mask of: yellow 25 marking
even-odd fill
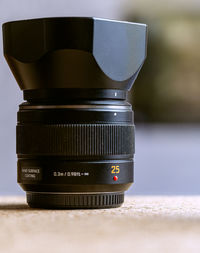
[[[120,171],[119,166],[111,166],[112,170],[111,172],[112,174],[116,174],[120,173]]]

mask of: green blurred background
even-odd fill
[[[131,99],[135,109],[135,117],[137,121],[144,122],[164,122],[177,123],[200,122],[200,15],[199,2],[193,1],[184,2],[176,1],[138,1],[131,1],[127,2],[125,18],[130,21],[140,22],[148,24],[148,57],[135,84],[134,92]]]

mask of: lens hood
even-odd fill
[[[83,89],[107,89],[130,90],[146,57],[146,24],[140,24],[95,18],[77,17],[67,17],[63,18],[46,18],[8,22],[3,25],[4,53],[6,59],[19,85],[22,90],[32,90],[61,89],[75,89],[79,88]]]

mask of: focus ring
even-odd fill
[[[134,126],[132,125],[99,124],[65,124],[61,125],[17,125],[17,155],[40,155],[38,156],[46,155],[62,155],[70,157],[74,157],[103,156],[123,155],[132,157],[134,152]]]

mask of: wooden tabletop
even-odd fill
[[[122,253],[126,251],[133,252],[177,252],[200,252],[200,196],[176,197],[148,196],[130,196],[126,197],[125,204],[120,208],[112,209],[90,210],[49,210],[31,209],[26,205],[25,198],[21,197],[0,197],[0,252],[5,253],[13,252],[28,253],[35,252],[33,253],[46,252],[50,253],[83,252],[111,252]]]

